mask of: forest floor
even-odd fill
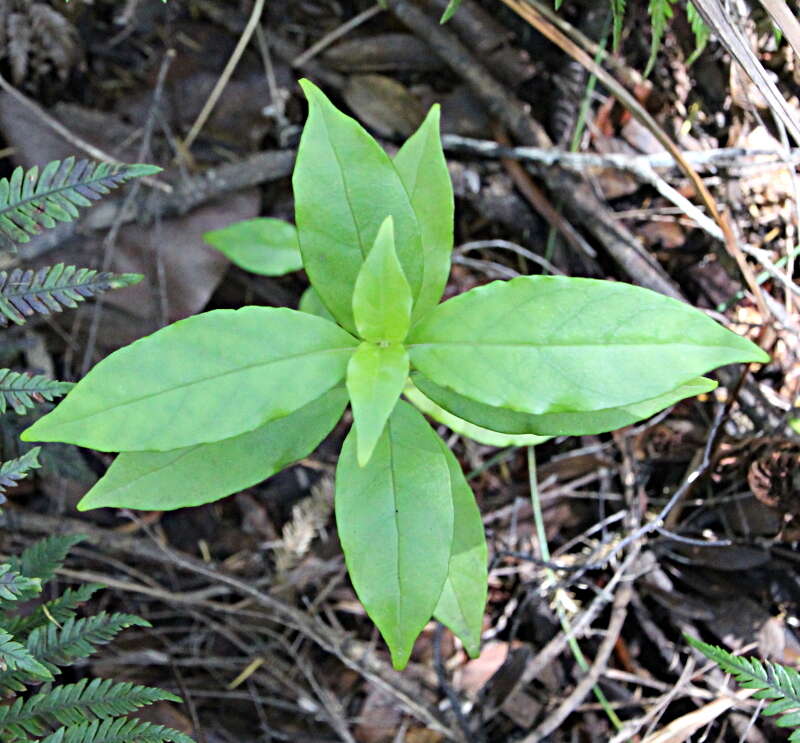
[[[567,0],[556,16],[533,0],[465,0],[449,25],[438,24],[446,0],[308,0],[266,4],[259,27],[190,148],[184,144],[258,4],[247,0],[72,0],[0,0],[0,174],[97,149],[116,159],[164,166],[160,188],[140,183],[127,212],[116,192],[82,218],[0,257],[0,270],[64,263],[145,274],[145,281],[73,310],[4,330],[0,365],[75,380],[110,352],[178,319],[207,310],[253,304],[296,307],[307,282],[303,273],[268,279],[243,272],[202,240],[205,232],[260,215],[293,219],[290,173],[306,107],[296,80],[307,75],[392,151],[417,127],[431,103],[442,103],[445,148],[456,194],[456,252],[447,297],[497,278],[546,272],[627,281],[683,298],[771,353],[769,365],[717,371],[720,388],[611,435],[554,438],[531,451],[484,446],[439,428],[468,474],[483,516],[492,562],[481,655],[471,660],[450,633],[431,623],[417,642],[409,668],[398,674],[348,580],[332,517],[332,480],[346,420],[312,456],[279,475],[218,503],[174,512],[76,511],[76,503],[108,468],[114,456],[65,445],[45,445],[42,468],[9,493],[0,548],[6,555],[53,531],[86,533],[59,577],[64,586],[91,579],[109,586],[87,611],[111,608],[145,616],[154,627],[131,629],[87,665],[69,670],[69,678],[96,675],[160,686],[182,696],[185,705],[158,703],[147,718],[191,733],[199,743],[254,741],[406,743],[538,741],[774,741],[788,737],[719,670],[685,644],[683,633],[795,667],[800,661],[800,438],[796,405],[800,391],[800,290],[793,276],[798,251],[797,150],[768,100],[714,38],[694,61],[695,38],[679,3],[649,77],[650,28],[645,1],[629,2],[617,55],[605,66],[614,79],[598,82],[568,52],[582,45],[590,61],[612,39],[606,0]],[[730,3],[748,12],[732,19],[799,121],[800,61],[757,4]],[[544,565],[531,505],[530,462],[534,467],[552,563]],[[733,231],[728,241],[686,174],[697,172]],[[3,460],[19,455],[17,436],[31,418],[2,417]],[[681,496],[658,529],[646,528],[676,492]],[[684,169],[669,154],[654,125],[684,154]],[[579,173],[585,189],[558,189],[567,173]]]

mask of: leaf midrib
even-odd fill
[[[118,403],[106,407],[79,417],[70,418],[66,423],[71,423],[87,419],[97,415],[103,414],[115,409],[120,408],[181,389],[260,367],[264,367],[289,360],[312,356],[316,354],[339,353],[354,350],[350,345],[346,347],[324,349],[298,354],[290,355],[264,362],[249,364],[216,374],[196,379],[186,383],[166,388]]]

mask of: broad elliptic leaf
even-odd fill
[[[108,356],[91,370],[52,412],[40,419],[22,434],[23,441],[60,441],[105,451],[168,450],[230,438],[296,411],[342,381],[357,341],[336,325],[315,316],[283,308],[247,307],[237,310],[216,310],[181,320]]]
[[[282,220],[273,218],[257,218],[237,222],[224,228],[207,232],[203,236],[204,241],[221,252],[240,268],[258,274],[268,276],[278,276],[301,269],[303,265],[299,247],[296,228],[291,224]]]
[[[357,459],[360,466],[366,465],[402,392],[408,376],[409,362],[407,350],[400,345],[382,346],[364,342],[358,348],[348,363],[346,383],[352,407],[357,444]]]
[[[119,454],[106,473],[77,505],[79,510],[108,507],[148,510],[170,510],[212,502],[260,482],[312,452],[335,425],[343,413],[347,400],[346,390],[340,385],[285,417],[272,421],[246,433],[220,441],[161,452],[151,451],[124,452]]]
[[[450,271],[453,244],[454,202],[452,184],[442,148],[439,129],[440,119],[440,108],[435,104],[419,129],[404,144],[394,158],[394,164],[407,190],[421,230],[424,261],[422,284],[414,309],[413,320],[422,317],[438,304],[445,288]]]
[[[500,431],[495,436],[504,436],[515,445],[524,445],[540,443],[548,437],[564,435],[590,435],[616,430],[645,419],[683,399],[709,392],[717,386],[716,381],[703,377],[697,377],[669,392],[648,400],[617,407],[585,412],[549,413],[533,415],[487,405],[475,401],[435,384],[421,374],[415,374],[412,378],[418,393],[424,394],[429,401],[445,412],[463,419],[481,430]],[[447,425],[447,421],[418,406],[426,412]],[[485,443],[492,443],[482,439],[475,439]],[[526,438],[539,440],[525,442]]]
[[[409,331],[412,306],[411,290],[395,251],[393,218],[389,216],[384,221],[376,237],[374,245],[364,261],[356,279],[352,302],[356,327],[361,338],[376,343],[401,343]]]
[[[337,468],[335,504],[336,522],[348,569],[356,593],[390,648],[393,665],[400,670],[407,663],[415,639],[432,615],[437,604],[448,572],[453,534],[453,502],[448,464],[435,433],[420,414],[401,400],[395,408],[367,466],[359,467],[356,455],[355,430],[351,431],[344,443]]]
[[[488,589],[488,553],[482,519],[472,491],[467,482],[457,460],[445,443],[438,439],[449,466],[454,513],[454,527],[449,569],[434,615],[436,619],[444,624],[460,638],[470,656],[475,657],[479,654],[482,624]]]
[[[454,414],[440,405],[428,396],[424,394],[416,383],[420,379],[424,379],[420,374],[414,374],[408,382],[404,390],[404,396],[422,412],[440,423],[444,424],[456,433],[483,444],[502,448],[512,446],[529,446],[538,445],[546,441],[551,437],[517,433],[501,433],[485,426],[479,425]],[[510,415],[525,415],[506,411]],[[462,401],[469,399],[458,396]],[[498,411],[503,409],[489,408]]]
[[[688,305],[646,289],[622,283],[556,276],[526,276],[473,289],[440,305],[411,330],[407,342],[413,366],[438,385],[485,404],[533,414],[592,411],[621,406],[657,397],[716,367],[737,362],[766,362],[769,357],[751,342],[727,330]]]
[[[305,312],[317,316],[335,323],[336,320],[324,304],[313,287],[308,287],[301,296],[298,308],[300,312]]]
[[[356,121],[337,110],[320,90],[306,79],[301,84],[309,103],[309,115],[301,138],[293,179],[296,222],[304,265],[312,284],[329,310],[346,329],[355,331],[352,307],[352,293],[361,264],[371,249],[381,224],[389,214],[394,217],[396,250],[415,299],[419,294],[423,278],[423,256],[417,221],[405,188],[391,160],[379,145]]]

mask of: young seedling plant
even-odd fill
[[[487,551],[479,511],[457,460],[419,410],[481,440],[536,444],[542,437],[606,432],[641,420],[684,398],[714,389],[715,381],[699,376],[718,366],[738,362],[766,362],[766,353],[686,304],[629,284],[558,276],[526,276],[482,286],[439,304],[449,274],[453,237],[453,193],[439,138],[439,110],[435,106],[419,129],[392,159],[357,122],[337,110],[317,86],[301,81],[310,107],[293,177],[296,229],[258,220],[242,230],[282,229],[281,247],[298,250],[312,287],[298,310],[256,306],[207,312],[172,324],[110,355],[90,371],[55,409],[24,432],[24,440],[66,442],[119,454],[106,474],[79,503],[82,510],[104,506],[164,510],[208,503],[253,485],[310,453],[331,430],[350,403],[354,423],[342,446],[336,473],[335,513],[339,535],[355,592],[388,644],[395,667],[406,665],[415,639],[432,616],[451,628],[472,655],[478,652],[487,581]],[[266,273],[299,267],[284,255],[281,267],[255,265]],[[258,264],[258,236],[248,252]]]

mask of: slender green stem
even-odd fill
[[[537,481],[535,447],[530,445],[527,449],[527,459],[533,516],[539,548],[540,557],[544,562],[549,562],[551,557],[547,539]],[[555,607],[562,629],[568,638],[568,644],[575,660],[582,671],[588,672],[590,667],[576,639],[572,633],[572,627],[565,609],[565,591],[557,587],[555,595]],[[600,687],[594,684],[593,692],[611,722],[618,730],[622,728],[622,723]],[[552,569],[546,568],[548,578],[553,584],[557,584],[557,577]]]

